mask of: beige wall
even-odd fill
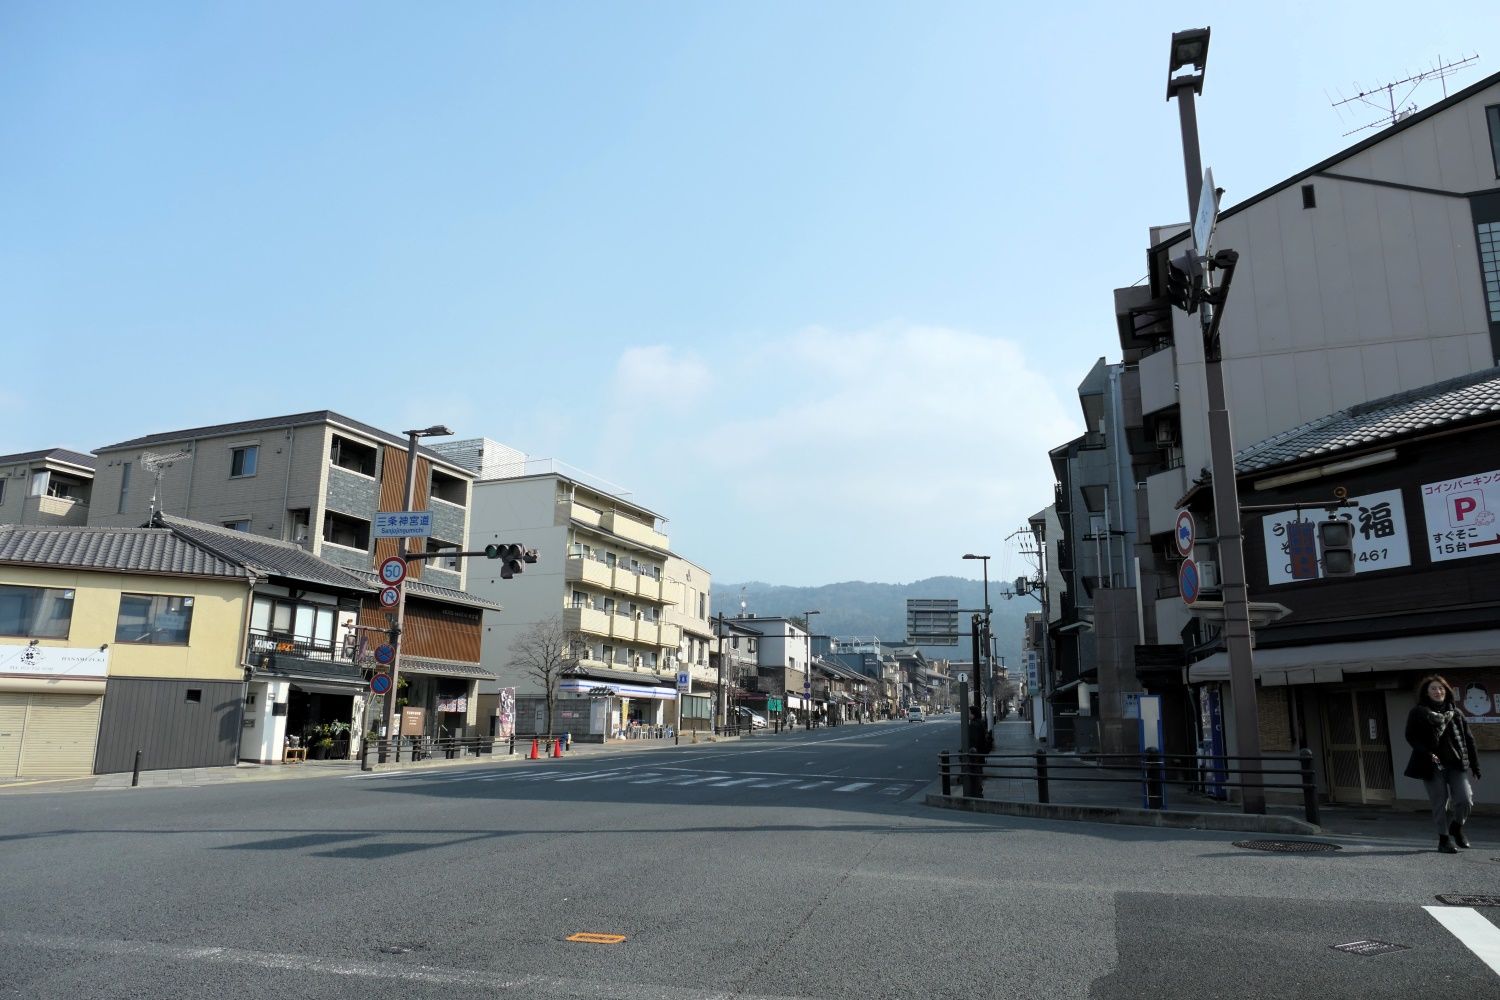
[[[125,676],[212,680],[243,680],[241,663],[248,584],[245,580],[213,580],[33,567],[0,566],[0,583],[75,590],[74,605],[69,636],[64,639],[39,639],[39,645],[54,647],[96,647],[109,644],[109,676]],[[121,593],[190,596],[195,599],[187,646],[149,645],[115,642]]]

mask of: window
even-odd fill
[[[201,704],[202,700],[202,689],[185,689],[185,703]]]
[[[183,645],[188,644],[194,598],[185,596],[122,594],[114,641],[140,644]]]
[[[370,522],[331,512],[325,513],[323,535],[324,542],[362,550],[368,550],[370,533]]]
[[[287,640],[325,652],[333,649],[337,614],[334,606],[319,605],[261,596],[257,596],[252,605],[250,629],[252,633],[281,640]]]
[[[225,528],[235,531],[244,532],[249,532],[251,528],[251,521],[248,519],[240,519],[236,520],[226,521],[222,523]]]
[[[435,498],[446,502],[461,506],[465,505],[467,498],[467,486],[463,479],[434,468],[431,475],[430,495]]]
[[[3,505],[5,497],[5,492],[7,481],[8,480],[0,479],[0,505]]]
[[[69,634],[74,601],[74,590],[0,585],[0,635],[28,638],[43,638],[66,639]]]
[[[333,464],[341,468],[367,476],[375,477],[377,454],[375,448],[335,434],[332,443],[331,460]]]
[[[33,471],[31,482],[30,495],[34,497],[44,496],[48,494],[50,483],[50,472],[46,470]]]
[[[245,446],[232,449],[231,462],[231,477],[248,477],[255,476],[258,456],[258,446]]]
[[[310,534],[310,528],[311,514],[309,509],[294,509],[289,511],[290,539],[293,543],[302,544],[307,542]]]
[[[1477,230],[1482,271],[1490,322],[1500,322],[1500,222],[1479,223]]]
[[[707,595],[700,592],[697,597],[697,617],[701,620],[707,618],[707,602],[706,604]]]
[[[1302,203],[1304,209],[1311,209],[1316,207],[1315,186],[1311,184],[1301,185]]]
[[[429,537],[426,549],[427,553],[440,553],[444,552],[453,553],[442,558],[428,560],[429,564],[433,565],[439,568],[456,572],[460,571],[459,557],[455,554],[461,550],[461,546],[456,543]]]
[[[120,490],[117,508],[117,513],[126,513],[128,492],[130,484],[132,465],[130,462],[123,462],[121,468],[121,481]]]
[[[1497,178],[1500,178],[1500,105],[1494,105],[1486,108],[1486,114],[1491,145],[1492,158]]]
[[[587,593],[576,590],[572,592],[572,608],[584,608],[588,607],[588,602]]]

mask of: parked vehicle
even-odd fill
[[[748,722],[753,729],[767,728],[768,724],[767,720],[762,716],[745,707],[741,706],[736,711],[742,724]]]

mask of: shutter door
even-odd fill
[[[20,760],[20,753],[26,718],[26,712],[30,696],[26,694],[0,693],[0,778],[17,777]]]
[[[28,777],[71,777],[91,775],[103,699],[102,695],[57,694],[31,694],[27,711],[24,743],[21,748],[19,774]]]

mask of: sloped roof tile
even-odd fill
[[[184,576],[248,579],[250,573],[235,561],[198,545],[167,528],[0,526],[0,564],[42,565],[93,570]]]

